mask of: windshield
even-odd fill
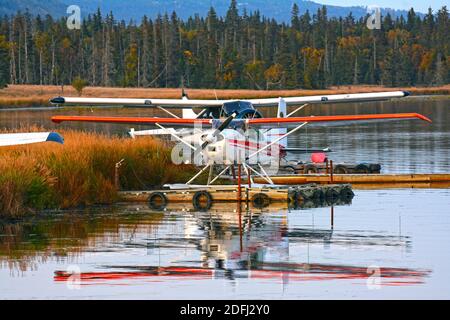
[[[230,102],[224,103],[222,109],[225,116],[228,116],[235,112],[239,114],[241,111],[249,109],[254,109],[252,104],[250,102],[246,101],[232,101],[234,102]]]

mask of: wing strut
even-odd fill
[[[267,181],[268,183],[273,184],[273,182],[262,167],[258,162],[258,164],[259,168],[261,169],[263,174],[259,173],[258,171],[254,169],[249,165],[247,165],[248,169]]]
[[[266,180],[271,184],[274,184],[270,177],[264,169],[260,163],[258,163],[259,168],[260,168],[262,173],[266,176]]]
[[[182,143],[186,145],[195,151],[198,149],[196,148],[186,141],[174,133],[169,130],[158,123],[155,123],[155,126],[159,127],[161,129],[172,136],[173,137]]]
[[[160,106],[157,106],[157,108],[161,110],[174,117],[175,118],[179,119],[179,117],[168,110]]]
[[[252,176],[251,176],[249,168],[250,166],[245,164],[245,162],[241,164],[243,165],[245,172],[246,170],[247,176],[248,178],[249,176],[250,182],[251,184],[255,184],[254,183]]]
[[[302,105],[287,115],[286,118],[287,118],[291,116],[297,112],[301,110],[305,107],[309,105],[310,104],[306,103]]]
[[[208,181],[208,185],[211,185],[212,184],[226,172],[231,166],[231,165],[227,166],[226,165],[225,169],[224,169],[213,179],[209,182]]]
[[[308,124],[308,122],[304,122],[298,126],[294,129],[285,134],[266,145],[262,148],[258,150],[252,154],[248,156],[246,160],[248,160],[261,152],[265,150],[276,143],[285,138],[291,134],[299,130],[300,129],[304,126]]]
[[[208,164],[203,168],[193,177],[185,184],[189,185],[199,176],[209,168],[210,164]]]

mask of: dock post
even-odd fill
[[[210,167],[208,178],[207,183],[207,185],[210,185],[212,180],[213,172],[214,168],[214,164],[213,163]]]
[[[334,161],[330,160],[330,182],[332,185],[333,181],[333,162]]]
[[[238,190],[237,199],[240,204],[241,201],[241,190],[242,192],[241,187],[241,164],[238,164]]]
[[[233,164],[231,167],[232,175],[234,180],[236,180],[236,176],[235,167],[236,164]]]
[[[242,204],[238,203],[238,211],[239,227],[240,245],[240,252],[243,252],[243,234],[242,217],[242,210],[241,205]]]
[[[120,160],[120,161],[115,164],[114,180],[115,184],[115,188],[118,192],[120,189],[120,184],[119,173],[119,169],[122,165],[125,160],[123,159]]]
[[[326,174],[329,174],[329,161],[330,160],[326,159]]]
[[[334,207],[332,204],[331,209],[331,229],[334,229]]]

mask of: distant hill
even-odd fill
[[[66,14],[66,9],[68,5],[76,4],[80,6],[82,11],[82,15],[85,16],[89,13],[95,12],[99,7],[104,14],[111,11],[117,19],[140,21],[143,15],[150,17],[155,17],[158,13],[162,13],[176,11],[179,16],[184,19],[197,14],[204,17],[211,6],[213,6],[219,15],[224,16],[229,6],[230,1],[218,0],[133,0],[129,1],[123,0],[48,0],[44,1],[36,0],[9,0],[0,2],[0,15],[9,14],[13,14],[19,10],[24,11],[28,9],[30,13],[43,15],[48,13],[56,17],[61,16]],[[307,9],[312,14],[324,5],[311,1],[291,1],[255,0],[238,0],[238,5],[241,12],[245,9],[249,12],[259,10],[262,15],[286,22],[290,20],[291,9],[294,2],[298,4],[302,15]],[[346,16],[351,12],[354,17],[358,18],[367,14],[366,8],[362,7],[347,7],[327,5],[328,13],[329,17]],[[389,11],[393,16],[406,15],[407,12],[402,10],[382,9],[383,14]]]
[[[46,1],[38,0],[2,0],[0,3],[0,15],[10,15],[14,14],[19,11],[23,12],[27,11],[34,15],[38,15],[38,14],[43,16],[49,14],[53,16],[58,17],[66,13],[67,5],[63,1],[59,0],[44,0]]]

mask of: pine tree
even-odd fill
[[[140,70],[142,80],[141,82],[142,86],[147,87],[151,80],[152,71],[153,67],[153,62],[151,50],[153,37],[153,26],[152,21],[149,21],[145,15],[142,21],[142,54],[140,68],[141,66],[141,72]]]
[[[345,17],[328,17],[326,7],[321,7],[312,17],[308,11],[301,15],[297,3],[293,4],[289,24],[245,10],[239,14],[237,0],[230,0],[230,5],[224,17],[218,17],[214,7],[210,8],[205,18],[197,14],[184,20],[179,19],[176,12],[157,16],[154,20],[144,17],[140,23],[115,21],[111,13],[104,17],[100,9],[85,18],[79,30],[67,30],[65,18],[40,17],[22,13],[9,17],[0,17],[0,63],[1,84],[9,83],[54,84],[64,85],[71,83],[75,77],[87,79],[91,85],[122,86],[178,87],[183,84],[190,87],[227,88],[321,88],[333,85],[350,84],[419,85],[444,84],[450,82],[450,51],[449,14],[446,6],[434,12],[430,8],[425,15],[417,14],[412,8],[405,17],[383,16],[381,30],[369,30],[363,18],[356,19],[351,13]]]
[[[6,38],[4,35],[0,35],[0,89],[4,88],[9,82],[10,71],[9,68],[10,65],[9,60],[9,45],[6,40]]]
[[[167,48],[168,52],[167,61],[167,85],[170,87],[178,87],[180,84],[180,53],[181,49],[180,44],[180,35],[179,31],[178,18],[174,11],[171,16],[171,21],[169,29]]]
[[[292,7],[291,16],[291,25],[293,29],[293,30],[298,31],[301,29],[299,15],[299,8],[297,4],[298,3],[294,3]]]
[[[128,50],[125,60],[125,69],[124,86],[136,86],[137,84],[137,78],[138,74],[137,70],[138,64],[138,54],[137,45],[135,44],[131,44]]]

